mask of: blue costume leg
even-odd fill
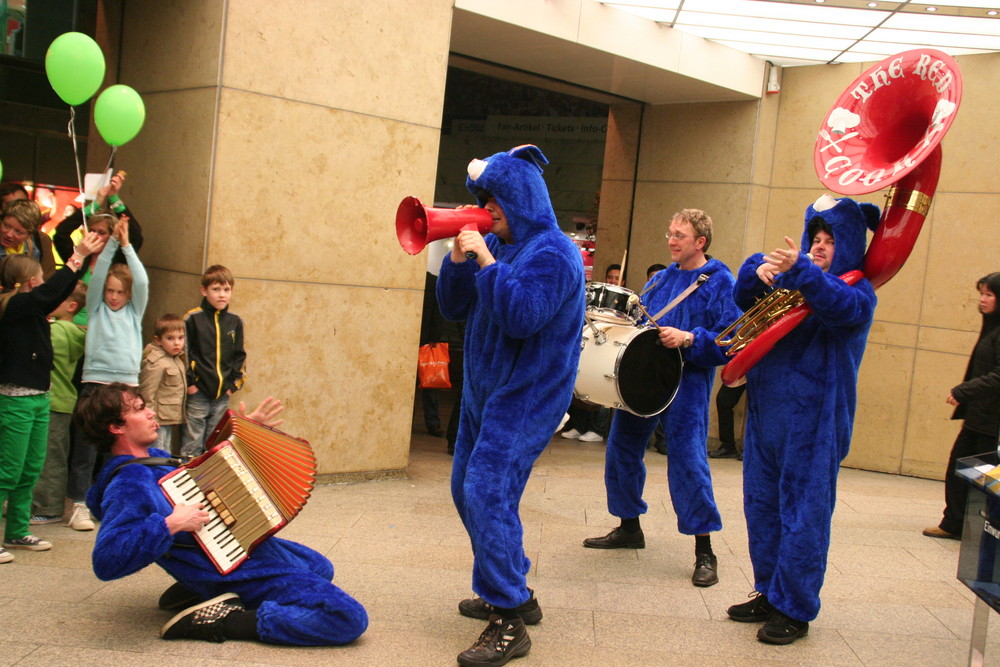
[[[647,511],[647,504],[642,500],[646,471],[643,459],[648,441],[657,424],[657,419],[636,416],[624,410],[616,410],[606,448],[605,480],[609,513],[620,518],[631,519],[639,516]]]
[[[767,595],[777,560],[782,534],[778,488],[779,476],[779,466],[775,449],[758,436],[760,432],[756,426],[759,416],[751,407],[748,411],[748,420],[744,448],[743,475],[744,497],[744,511],[747,525],[749,551],[754,572],[755,590]],[[754,404],[754,392],[749,392],[750,407]]]
[[[333,573],[332,565],[324,556],[300,544],[272,539],[260,545],[251,558],[232,573],[213,584],[220,592],[235,591],[248,608],[257,610],[257,627],[261,640],[268,643],[313,646],[346,644],[358,638],[367,628],[368,618],[364,607],[324,575]]]
[[[692,373],[684,378],[680,392],[662,420],[667,444],[668,460],[668,481],[672,505],[676,515],[679,532],[686,535],[699,535],[721,530],[722,522],[714,497],[711,475],[707,454],[708,410],[710,395],[710,383],[707,387],[701,378]]]
[[[549,442],[549,437],[539,437],[519,432],[517,425],[510,424],[507,428],[482,429],[469,459],[464,484],[465,495],[476,500],[466,504],[467,527],[472,541],[475,559],[473,569],[473,590],[490,604],[505,608],[516,607],[530,599],[525,579],[531,564],[523,549],[523,530],[518,511],[519,503],[534,462]]]
[[[469,402],[464,397],[459,406],[461,410],[453,457],[453,463],[451,479],[451,488],[453,500],[459,515],[470,537],[472,533],[467,513],[465,485],[468,465],[479,430],[478,423],[474,423],[473,417],[468,406]],[[473,542],[473,551],[475,555],[475,543]]]
[[[836,483],[841,457],[832,443],[819,443],[803,440],[787,446],[781,461],[779,492],[782,528],[780,548],[775,569],[766,596],[775,607],[797,620],[810,621],[817,617],[820,607],[819,593],[824,579],[830,540],[831,522],[836,500]]]

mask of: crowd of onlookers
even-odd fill
[[[242,320],[228,311],[234,280],[232,273],[221,265],[210,266],[201,277],[201,304],[182,317],[168,312],[157,319],[150,342],[144,346],[142,323],[149,296],[149,277],[138,254],[143,242],[141,225],[119,196],[126,174],[120,171],[82,208],[76,208],[48,233],[43,230],[43,214],[24,186],[14,182],[0,184],[0,446],[0,501],[4,502],[6,518],[0,564],[15,560],[7,549],[49,550],[52,544],[30,533],[33,525],[61,523],[75,530],[94,530],[94,522],[84,501],[98,464],[97,452],[74,426],[72,417],[76,403],[102,385],[119,382],[136,387],[156,413],[159,426],[157,447],[171,454],[198,456],[229,404],[229,396],[243,385],[245,361]]]

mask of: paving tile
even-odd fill
[[[863,665],[837,631],[811,630],[809,636],[790,645],[780,647],[764,644],[756,640],[757,624],[736,623],[731,621],[712,621],[673,617],[669,619],[670,632],[664,632],[664,618],[633,613],[625,614],[609,614],[595,614],[598,646],[614,646],[626,648],[671,653],[677,652],[700,656],[733,656],[742,660],[773,659],[776,655],[781,659],[808,665]]]
[[[20,663],[21,664],[26,664],[20,661],[41,648],[38,644],[10,641],[0,641],[0,667],[6,667]]]
[[[811,624],[811,628],[834,629],[843,632],[877,632],[899,636],[910,635],[930,638],[951,639],[955,636],[944,623],[923,605],[909,605],[887,604],[883,602],[865,602],[855,603],[843,601],[824,605],[818,618]]]
[[[916,637],[909,635],[888,635],[880,633],[853,631],[840,631],[843,638],[866,667],[897,667],[901,665],[925,665],[937,667],[963,667],[968,664],[968,642],[955,639],[947,639]]]

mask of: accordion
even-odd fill
[[[308,442],[228,411],[207,442],[206,452],[161,478],[159,484],[172,505],[201,502],[210,515],[210,521],[193,535],[221,574],[227,574],[237,568],[260,542],[279,530],[298,514],[310,496],[315,482],[316,458]]]

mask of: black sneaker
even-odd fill
[[[185,609],[202,601],[202,597],[180,582],[176,582],[161,594],[158,603],[159,609],[167,611],[173,611]]]
[[[710,458],[737,458],[740,454],[734,445],[722,445],[718,449],[707,452]]]
[[[459,604],[459,612],[464,616],[477,619],[488,620],[494,612],[494,606],[479,597],[464,599]],[[531,598],[514,609],[526,625],[535,625],[541,621],[543,615],[538,602],[534,596],[533,590],[528,588]]]
[[[760,642],[782,645],[790,644],[799,638],[804,637],[808,634],[809,623],[791,618],[779,611],[775,610],[766,623],[757,633],[757,637]]]
[[[754,590],[748,595],[751,599],[747,602],[729,607],[726,612],[732,620],[746,623],[767,621],[776,610],[764,595]]]
[[[505,620],[498,615],[494,614],[489,617],[489,624],[472,647],[457,655],[458,664],[464,667],[473,666],[497,666],[504,665],[512,659],[527,654],[531,647],[531,642],[522,619]]]
[[[719,582],[717,571],[718,566],[717,557],[712,554],[696,554],[696,559],[695,568],[692,577],[692,582],[695,586],[702,587],[708,587],[714,585]]]
[[[583,546],[587,548],[607,549],[624,548],[631,548],[640,549],[645,548],[644,535],[641,529],[634,533],[629,533],[619,526],[603,537],[587,538],[583,541]]]
[[[176,615],[161,628],[161,638],[170,640],[175,639],[195,639],[216,642],[224,642],[226,638],[223,633],[223,621],[231,613],[245,611],[236,593],[226,593],[188,608]]]

